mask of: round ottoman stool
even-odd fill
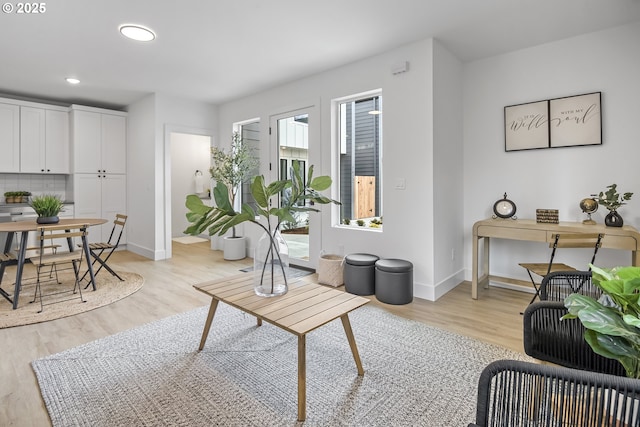
[[[398,305],[410,303],[413,299],[413,264],[409,261],[398,259],[380,259],[375,264],[376,298],[383,303]]]
[[[375,263],[379,260],[379,256],[363,253],[350,254],[345,257],[344,272],[344,283],[346,292],[358,295],[373,295],[375,292]]]

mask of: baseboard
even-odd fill
[[[166,254],[164,250],[158,251],[154,251],[150,249],[128,242],[127,245],[127,250],[134,253],[153,260],[156,261],[161,260],[166,258]]]
[[[415,297],[431,301],[435,301],[464,281],[464,271],[460,270],[436,284],[431,285],[414,282],[414,297]]]

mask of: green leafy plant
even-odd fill
[[[606,187],[608,189],[602,193],[602,191],[597,195],[597,199],[598,203],[606,208],[611,211],[615,211],[621,206],[626,204],[625,202],[631,199],[633,193],[629,192],[623,193],[622,195],[617,192],[617,184],[614,183]]]
[[[350,225],[351,220],[348,218],[344,218],[343,220],[343,224],[346,225]]]
[[[30,203],[31,208],[32,207],[39,217],[53,217],[57,216],[64,206],[62,200],[58,196],[45,194],[33,197]]]
[[[294,160],[290,172],[291,179],[281,180],[266,184],[263,175],[255,176],[251,182],[251,191],[256,204],[255,210],[249,205],[243,202],[241,212],[236,212],[231,201],[228,187],[223,182],[218,181],[213,191],[215,206],[211,207],[205,205],[200,198],[195,195],[188,195],[185,204],[189,211],[186,216],[191,225],[185,230],[185,234],[198,235],[207,230],[209,234],[222,236],[231,228],[244,222],[251,222],[262,228],[269,235],[273,242],[274,231],[279,229],[283,222],[295,222],[294,215],[301,212],[320,212],[312,204],[319,204],[340,203],[319,193],[331,187],[332,179],[328,176],[313,177],[313,164],[308,168],[307,181],[303,181],[299,162]],[[281,207],[269,207],[270,198],[278,195],[285,190],[290,193],[288,198],[283,198]],[[272,217],[278,218],[274,227],[271,222]],[[257,216],[264,217],[263,222]]]
[[[364,227],[363,226],[365,225],[365,221],[361,219],[358,219],[356,222],[358,226]]]
[[[600,288],[606,297],[596,300],[588,296],[577,294],[571,294],[565,299],[564,303],[569,313],[562,318],[578,318],[585,328],[585,339],[594,352],[605,357],[618,360],[626,370],[626,376],[640,379],[640,267],[618,267],[611,269],[602,269],[591,265],[593,283]]]

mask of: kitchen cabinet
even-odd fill
[[[103,218],[109,221],[100,227],[92,227],[89,233],[89,242],[107,242],[117,213],[126,214],[126,113],[122,112],[75,105],[71,105],[71,145],[73,164],[73,194],[75,206],[75,216],[80,217]],[[126,244],[126,228],[121,241]]]
[[[71,113],[72,132],[73,169],[74,173],[126,174],[126,113],[78,106],[73,105]]]
[[[126,175],[122,174],[74,174],[73,182],[74,188],[74,210],[76,217],[95,218],[103,218],[109,221],[104,225],[93,227],[89,230],[89,242],[106,242],[113,226],[113,221],[117,213],[126,214]],[[121,240],[121,244],[126,243],[126,227]]]
[[[19,172],[20,166],[20,110],[18,105],[0,103],[0,173],[14,173]]]
[[[62,108],[58,110],[33,107],[20,106],[20,172],[27,173],[46,173],[69,174],[69,117],[68,110]]]

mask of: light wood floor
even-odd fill
[[[115,253],[111,260],[117,270],[136,272],[145,277],[145,284],[141,290],[129,297],[108,306],[78,315],[44,323],[0,330],[0,426],[46,426],[50,424],[30,362],[39,358],[168,316],[208,304],[209,300],[205,295],[192,289],[192,285],[199,282],[238,273],[239,269],[252,264],[250,259],[239,261],[223,261],[220,251],[211,251],[206,243],[185,245],[174,242],[172,260],[152,261],[126,251]],[[480,289],[480,299],[473,301],[470,296],[470,283],[464,282],[436,302],[416,299],[409,305],[393,306],[379,303],[372,296],[372,303],[399,315],[522,352],[522,317],[519,313],[527,306],[530,294],[496,288]],[[12,283],[11,276],[16,270],[9,268],[3,283]],[[9,304],[3,298],[0,304]]]

